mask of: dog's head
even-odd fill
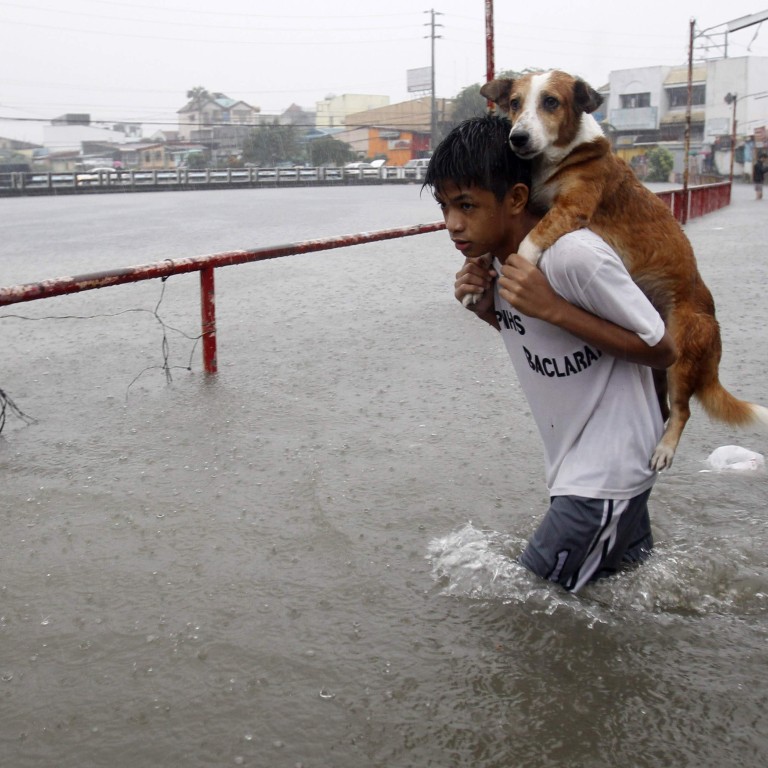
[[[527,74],[515,79],[496,79],[488,82],[481,87],[480,91],[483,96],[496,104],[511,122],[510,143],[514,152],[524,158],[533,158],[553,147],[560,149],[567,147],[578,141],[583,122],[582,118],[599,107],[604,99],[584,81],[559,70],[538,74]]]

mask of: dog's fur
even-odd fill
[[[692,247],[667,206],[638,180],[629,166],[614,154],[592,114],[603,98],[583,81],[558,70],[511,79],[492,80],[481,87],[481,94],[493,102],[511,120],[510,145],[518,156],[533,159],[532,201],[549,210],[522,243],[518,252],[535,265],[543,251],[566,233],[586,226],[601,236],[621,257],[630,274],[663,317],[677,350],[677,362],[657,379],[664,416],[669,415],[666,429],[649,462],[655,470],[670,467],[682,432],[690,416],[689,399],[695,394],[710,416],[737,426],[757,420],[768,426],[768,409],[735,398],[719,383],[718,368],[721,355],[720,333],[712,297],[699,274]]]

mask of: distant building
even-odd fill
[[[404,165],[408,160],[426,156],[429,150],[432,124],[432,101],[429,96],[348,115],[346,119],[346,130],[336,137],[346,142],[362,157],[385,157],[388,165]],[[450,122],[453,112],[453,100],[436,99],[437,126]]]
[[[222,93],[206,94],[199,98],[190,101],[178,111],[178,134],[181,141],[217,142],[238,135],[254,125],[260,112],[260,108],[252,106],[241,100],[232,99]]]
[[[130,144],[122,148],[120,153],[122,166],[128,169],[141,170],[159,170],[174,167],[172,157],[166,144],[158,142],[139,142],[141,143]]]
[[[346,119],[348,115],[370,110],[388,105],[390,101],[389,96],[359,94],[346,94],[339,96],[332,95],[316,103],[315,127],[320,128],[334,128],[346,125]]]
[[[68,113],[57,118],[51,119],[51,124],[56,126],[67,125],[71,126],[76,125],[89,126],[91,121],[90,118],[90,114],[86,113]]]
[[[158,130],[149,136],[149,140],[155,142],[164,142],[166,143],[177,142],[181,140],[179,131],[175,130]]]
[[[23,153],[27,153],[31,154],[35,149],[40,149],[39,145],[36,144],[9,138],[0,137],[0,150],[5,151]]]
[[[7,166],[17,165],[32,162],[34,159],[35,152],[39,152],[41,148],[35,144],[23,141],[7,138],[0,137],[0,165]]]
[[[750,173],[754,146],[763,146],[768,118],[768,100],[757,98],[768,95],[768,57],[737,57],[712,60],[696,64],[692,69],[689,169],[695,174],[711,173],[725,175],[729,171],[733,125],[733,102],[726,102],[727,94],[736,94],[736,123],[735,174]],[[677,66],[658,66],[618,70],[610,73],[608,100],[604,125],[617,153],[632,163],[654,145],[666,147],[675,157],[674,174],[679,177],[683,173],[688,91],[688,64]]]
[[[688,65],[679,67],[659,66],[613,71],[610,75],[609,102],[607,113],[608,126],[617,148],[631,155],[631,147],[641,151],[644,145],[657,143],[661,141],[681,141],[684,134],[686,117]],[[705,95],[706,89],[706,65],[699,65],[693,68],[693,98],[691,139],[700,143],[703,136]]]
[[[94,124],[89,114],[79,113],[69,113],[52,120],[50,124],[43,126],[43,145],[53,152],[62,152],[76,150],[80,150],[83,142],[97,142],[117,144],[124,143],[141,137],[141,125],[133,123],[105,124],[101,122]]]
[[[182,142],[197,142],[204,144],[214,164],[225,163],[229,158],[239,156],[246,137],[260,121],[260,108],[252,106],[241,100],[235,100],[222,93],[205,93],[189,101],[182,109],[178,110],[178,139]]]
[[[79,150],[67,150],[58,152],[50,152],[45,158],[43,168],[49,172],[58,173],[72,172],[83,169],[82,157]]]
[[[292,125],[309,130],[315,126],[316,116],[316,112],[308,110],[294,103],[280,115],[278,122],[283,125]]]

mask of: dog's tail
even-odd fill
[[[696,392],[697,397],[710,417],[735,426],[743,427],[753,424],[758,424],[768,430],[768,408],[757,404],[738,399],[725,389],[717,380],[712,384]]]

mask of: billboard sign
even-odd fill
[[[423,67],[421,68],[407,70],[407,88],[408,92],[414,92],[431,91],[432,67]]]

